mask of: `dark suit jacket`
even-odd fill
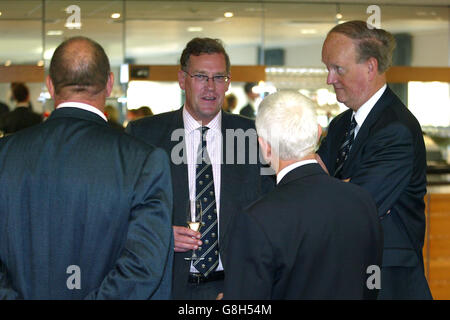
[[[27,107],[18,107],[10,112],[4,115],[0,119],[0,130],[6,134],[10,134],[31,126],[38,124],[42,122],[42,117],[38,114],[32,111]]]
[[[173,253],[173,232],[171,226],[172,192],[168,160],[164,151],[147,145],[125,134],[110,128],[103,119],[91,112],[69,107],[55,110],[45,123],[26,129],[0,140],[0,269],[0,297],[32,299],[81,299],[85,298],[108,299],[170,299],[172,257]],[[74,271],[67,273],[68,267],[74,265],[80,268],[80,289],[68,289],[67,282],[76,284]]]
[[[272,176],[260,176],[261,163],[257,162],[250,164],[248,160],[243,164],[236,164],[239,156],[245,154],[246,159],[249,159],[249,144],[242,149],[237,150],[242,147],[234,140],[234,145],[225,142],[231,140],[225,138],[227,134],[226,129],[243,130],[253,129],[251,135],[255,149],[257,144],[256,132],[254,130],[254,122],[239,116],[222,112],[222,132],[224,139],[221,173],[219,224],[220,231],[219,238],[221,259],[225,269],[228,252],[228,243],[230,228],[230,222],[233,216],[239,214],[245,206],[256,200],[259,196],[273,188],[274,181]],[[176,111],[161,114],[131,122],[127,127],[126,131],[135,136],[164,149],[171,158],[171,165],[173,192],[174,198],[173,225],[180,226],[186,226],[186,208],[189,194],[187,161],[178,164],[174,162],[175,158],[183,157],[184,138],[184,128],[182,108]],[[183,299],[187,296],[190,262],[183,259],[190,256],[193,252],[189,251],[185,253],[175,253],[173,281],[173,295],[175,299]],[[225,159],[228,154],[229,159]]]
[[[388,296],[392,298],[426,298],[430,297],[428,286],[424,277],[422,251],[425,232],[424,197],[426,193],[426,155],[421,128],[417,120],[388,87],[368,115],[357,135],[342,171],[343,177],[350,178],[352,183],[362,186],[370,192],[376,203],[384,232],[384,244],[383,267],[403,267],[420,268],[422,272],[415,272],[409,288],[402,291],[402,279],[397,277],[398,281],[382,283],[382,289],[379,296]],[[322,143],[318,152],[332,176],[335,171],[335,163],[337,156],[337,151],[342,142],[345,131],[351,120],[352,110],[349,109],[336,117],[330,124],[327,136]]]
[[[376,299],[377,289],[369,290],[365,284],[370,274],[366,273],[368,266],[375,265],[380,266],[382,254],[382,235],[375,204],[368,193],[357,185],[347,184],[327,175],[318,164],[308,164],[292,170],[282,179],[273,192],[251,205],[244,214],[235,217],[232,229],[224,294],[224,299]]]
[[[251,104],[246,104],[240,111],[240,115],[247,117],[251,119],[255,119],[255,110],[252,106]]]

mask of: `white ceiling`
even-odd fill
[[[164,55],[177,57],[188,40],[196,36],[208,36],[223,39],[227,47],[273,46],[289,46],[321,41],[326,33],[336,22],[335,16],[338,11],[343,14],[343,19],[367,19],[366,6],[373,4],[374,0],[342,0],[338,6],[332,0],[310,1],[251,1],[122,1],[24,0],[6,1],[0,0],[0,65],[9,59],[14,63],[35,63],[41,59],[45,51],[51,52],[64,38],[79,34],[90,37],[100,42],[105,48],[113,64],[121,64],[125,53],[128,58],[151,61]],[[392,32],[449,32],[449,12],[450,0],[391,0],[375,2],[381,7],[381,21],[382,27]],[[75,4],[81,8],[81,30],[69,30],[63,26],[70,14],[65,13],[66,7]],[[48,30],[61,30],[64,34],[57,36],[47,36]],[[109,17],[114,11],[123,14],[119,20],[114,20]],[[235,17],[227,19],[222,15],[227,11],[232,11]],[[188,32],[189,27],[203,28],[201,32]],[[301,32],[315,32],[309,35]]]

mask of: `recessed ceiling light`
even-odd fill
[[[224,17],[229,18],[233,17],[234,16],[233,12],[225,12],[224,15]]]
[[[189,32],[199,32],[203,31],[203,28],[201,27],[188,27],[187,30]]]
[[[121,14],[119,13],[113,13],[112,15],[111,13],[111,18],[116,19],[120,18],[121,16]]]
[[[302,29],[301,32],[303,34],[316,34],[317,32],[317,30],[315,29]]]
[[[82,24],[79,22],[66,22],[64,26],[67,28],[72,29],[81,29]]]
[[[48,32],[47,30],[47,35],[50,36],[55,36],[62,35],[63,33],[63,31],[61,30],[49,30]]]

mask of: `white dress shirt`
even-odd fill
[[[382,87],[367,101],[355,112],[353,112],[353,116],[355,117],[355,121],[357,122],[354,133],[354,138],[356,138],[356,136],[363,123],[370,112],[376,103],[380,98],[384,92],[387,87],[386,83],[383,87]]]
[[[220,209],[220,193],[221,173],[222,151],[222,140],[221,123],[222,113],[220,112],[206,125],[209,129],[206,134],[207,148],[208,154],[210,158],[212,166],[218,222],[218,229],[220,235],[220,225],[219,221]],[[197,152],[201,137],[201,130],[198,129],[203,125],[194,119],[184,107],[183,110],[183,118],[185,134],[185,138],[188,170],[189,196],[191,200],[195,200],[196,190],[196,160]],[[219,254],[219,264],[216,271],[224,270]],[[195,268],[191,265],[191,272],[198,272]],[[195,211],[191,208],[191,215]]]
[[[299,161],[290,165],[289,165],[281,170],[280,171],[277,175],[277,184],[279,184],[279,183],[286,174],[298,167],[308,164],[314,163],[318,163],[316,160],[312,159],[311,160],[307,160]]]
[[[107,119],[105,115],[98,109],[88,104],[77,102],[65,102],[60,104],[55,108],[57,109],[67,107],[72,107],[81,109],[92,112],[98,115],[107,122]]]

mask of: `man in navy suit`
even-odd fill
[[[273,177],[261,175],[261,166],[257,152],[257,141],[254,121],[221,111],[224,98],[230,84],[230,60],[219,39],[194,38],[187,45],[180,58],[181,69],[178,73],[179,86],[185,91],[186,102],[183,107],[176,111],[161,114],[131,122],[127,128],[127,132],[146,141],[164,149],[171,158],[171,168],[174,200],[173,219],[175,243],[175,251],[173,281],[173,299],[215,299],[219,292],[223,292],[223,280],[226,273],[226,262],[231,218],[273,186]],[[218,230],[213,232],[207,227],[197,232],[187,228],[188,215],[192,215],[188,201],[195,198],[206,202],[204,220],[209,219],[216,222],[210,227]],[[203,155],[208,154],[210,167],[203,167],[210,171],[208,183],[203,184],[196,178],[204,173],[196,171],[196,159],[201,140],[207,145],[205,151],[199,153]],[[213,256],[206,256],[205,260],[214,259],[212,266],[204,261],[197,263],[184,259],[191,257],[194,248],[201,257],[212,251]],[[208,192],[202,193],[209,186]]]
[[[56,109],[44,123],[24,130],[0,140],[0,298],[35,299],[170,299],[171,271],[173,251],[173,237],[171,225],[172,193],[169,163],[165,152],[109,127],[103,112],[105,100],[112,90],[113,78],[108,59],[102,47],[88,38],[76,37],[65,41],[56,50],[51,61],[47,86],[55,102]]]
[[[263,155],[277,174],[277,186],[273,191],[247,208],[244,213],[235,216],[231,236],[224,295],[226,299],[375,299],[378,293],[377,286],[369,280],[372,268],[379,270],[382,254],[382,235],[376,207],[369,193],[359,186],[345,183],[326,174],[315,159],[314,151],[321,132],[313,103],[297,92],[278,92],[267,97],[261,102],[256,121],[256,126]]]
[[[322,49],[322,60],[329,72],[327,83],[333,85],[338,101],[345,104],[349,109],[339,115],[330,123],[327,136],[321,145],[318,153],[330,174],[341,179],[361,186],[370,192],[376,203],[384,234],[384,244],[383,261],[379,299],[431,299],[431,294],[424,273],[422,252],[425,232],[424,197],[426,193],[426,154],[420,125],[416,119],[386,84],[385,72],[389,68],[395,44],[394,37],[384,30],[374,28],[361,21],[351,21],[335,26],[328,34]]]

